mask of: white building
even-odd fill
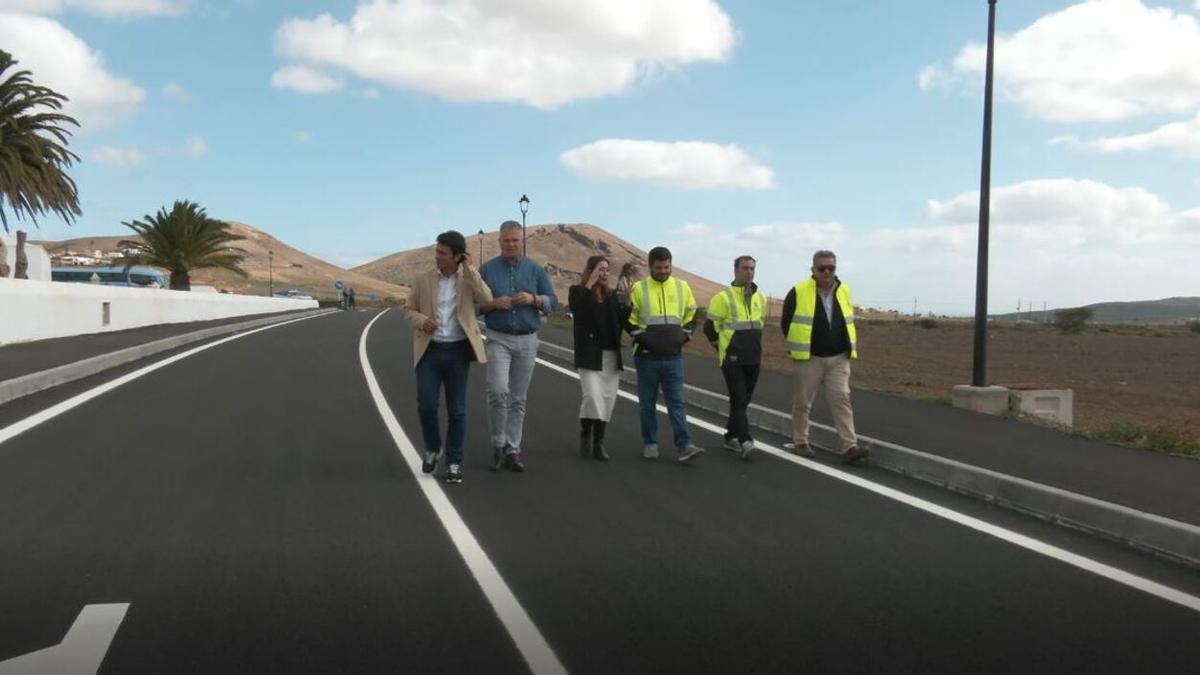
[[[27,241],[25,246],[26,256],[28,260],[28,266],[27,275],[30,280],[51,281],[51,262],[50,257],[43,247],[31,244]],[[16,251],[16,236],[12,234],[0,234],[0,240],[4,245],[5,261],[9,269],[8,276],[12,277],[15,273]]]

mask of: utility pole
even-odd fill
[[[987,387],[987,320],[988,254],[990,203],[990,182],[994,56],[995,0],[988,0],[989,7],[985,78],[984,112],[979,211],[976,299],[972,385],[976,387]]]

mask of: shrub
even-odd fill
[[[1200,441],[1183,429],[1162,425],[1140,425],[1125,419],[1115,419],[1085,435],[1132,447],[1163,453],[1190,456],[1200,456]]]
[[[935,319],[926,317],[921,319],[918,323],[921,328],[926,329],[933,329],[938,327],[938,323]]]
[[[1091,319],[1093,315],[1093,309],[1086,307],[1063,309],[1055,311],[1055,324],[1062,333],[1067,334],[1075,334],[1083,332],[1086,325]]]
[[[1190,322],[1188,326],[1190,331],[1194,333],[1200,333],[1200,320],[1194,320]]]

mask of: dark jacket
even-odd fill
[[[597,303],[589,290],[582,285],[574,285],[569,288],[569,308],[573,315],[574,351],[574,364],[577,369],[602,370],[602,353],[604,349],[616,349],[619,369],[623,368],[620,345],[621,330],[630,313],[628,305],[622,306],[615,293],[610,293],[603,303]]]
[[[821,357],[830,357],[851,353],[851,347],[846,322],[839,302],[835,299],[833,303],[834,317],[827,317],[824,309],[823,302],[817,295],[812,337],[811,355]],[[795,287],[785,297],[781,320],[781,328],[786,341],[797,303]],[[832,292],[836,295],[840,280],[835,280],[835,284]]]
[[[747,329],[735,331],[725,352],[725,365],[738,365],[751,366],[760,364],[762,351],[762,339],[763,333],[761,329]],[[704,327],[704,333],[714,348],[718,349],[719,331],[711,318],[707,318]],[[746,308],[745,290],[743,287],[732,286],[737,290],[738,309],[743,321],[750,311]],[[751,282],[750,292],[751,296],[758,293],[758,288],[756,284]]]

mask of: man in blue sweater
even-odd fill
[[[478,271],[493,293],[493,301],[481,305],[487,328],[487,395],[493,455],[491,469],[495,471],[505,468],[518,473],[526,469],[520,452],[528,388],[536,362],[541,315],[553,311],[558,302],[547,274],[540,264],[522,255],[522,225],[510,220],[501,224],[499,231],[500,255],[483,264]]]

